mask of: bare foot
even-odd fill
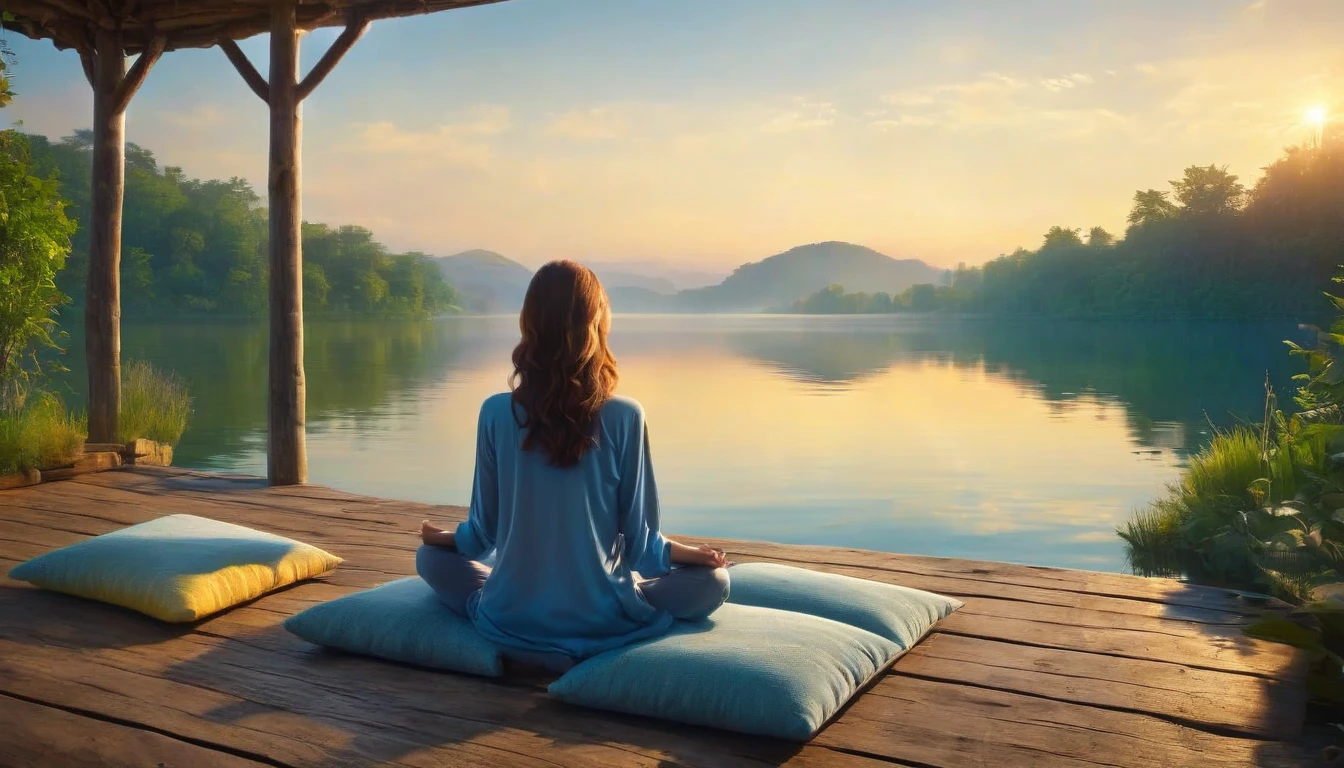
[[[424,543],[432,545],[445,546],[451,546],[455,543],[453,533],[432,524],[427,520],[423,520],[421,526],[421,536]]]

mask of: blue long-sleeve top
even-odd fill
[[[558,652],[577,659],[662,634],[672,625],[672,616],[647,604],[637,591],[634,572],[646,579],[666,574],[671,567],[669,543],[659,530],[659,506],[643,409],[633,399],[614,397],[603,406],[598,417],[596,446],[585,453],[577,466],[562,469],[550,465],[544,449],[522,450],[521,412],[507,392],[489,397],[482,406],[478,424],[476,466],[468,518],[456,528],[456,546],[464,556],[479,560],[494,553],[495,565],[483,587],[468,603],[468,612],[478,630],[494,643],[531,651]]]

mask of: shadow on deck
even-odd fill
[[[7,569],[40,552],[166,514],[188,512],[307,540],[347,559],[328,579],[300,584],[192,625],[166,625],[122,609],[40,591],[10,580],[0,581],[0,714],[10,726],[0,731],[0,765],[370,765],[1006,766],[1299,765],[1306,658],[1293,649],[1248,638],[1240,630],[1263,611],[1232,593],[1168,580],[831,548],[717,540],[737,559],[784,562],[955,595],[967,603],[810,743],[799,745],[569,707],[549,700],[537,680],[498,681],[430,671],[317,649],[283,631],[281,621],[310,605],[412,573],[419,519],[460,520],[463,509],[363,497],[315,486],[271,489],[258,479],[138,468],[0,494],[0,568]]]

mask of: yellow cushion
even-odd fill
[[[191,622],[293,583],[332,571],[342,560],[316,547],[277,535],[191,515],[180,514],[163,517],[40,555],[11,569],[10,577],[47,589],[126,607],[167,622]]]

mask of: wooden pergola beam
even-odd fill
[[[307,481],[306,440],[306,381],[303,363],[301,200],[301,103],[330,73],[369,27],[368,20],[352,15],[348,25],[306,77],[299,79],[299,31],[296,0],[277,0],[271,5],[270,78],[264,80],[238,45],[231,38],[219,40],[220,47],[251,90],[269,106],[270,124],[268,191],[269,215],[269,324],[268,391],[268,479],[272,485],[300,484]]]
[[[298,85],[297,94],[299,101],[305,100],[331,72],[343,57],[364,34],[368,29],[370,21],[356,17],[352,17],[345,28],[309,73]]]
[[[114,96],[114,108],[121,112],[125,111],[134,95],[143,83],[149,71],[162,55],[166,45],[166,38],[157,35],[142,53],[118,86]]]
[[[0,4],[15,17],[4,26],[30,37],[51,40],[60,48],[79,48],[81,31],[100,26],[113,26],[121,29],[124,49],[128,55],[142,52],[156,35],[166,36],[168,51],[186,48],[209,48],[222,39],[240,40],[268,32],[271,27],[271,0],[3,0]],[[304,31],[333,26],[343,26],[353,16],[369,20],[409,17],[494,3],[501,0],[305,0],[296,7],[296,27]]]
[[[269,87],[266,81],[234,40],[226,38],[219,41],[219,46],[248,86],[264,102],[269,102]]]
[[[272,6],[269,91],[270,123],[270,154],[268,182],[270,271],[269,288],[270,342],[269,356],[268,453],[268,479],[273,486],[299,484],[307,482],[306,441],[306,385],[303,358],[301,212],[301,103],[298,97],[299,43],[295,0],[278,0]]]
[[[120,360],[120,283],[121,230],[124,189],[125,112],[131,100],[167,45],[163,37],[154,38],[128,74],[123,43],[119,29],[100,26],[94,31],[91,50],[86,47],[79,52],[94,94],[92,197],[89,270],[85,301],[85,342],[88,376],[88,437],[91,442],[114,442],[118,441],[121,379]]]
[[[77,50],[94,95],[93,199],[90,223],[90,253],[85,318],[89,387],[89,441],[116,442],[120,401],[120,249],[124,175],[125,110],[152,67],[165,51],[219,45],[252,91],[267,103],[270,114],[270,165],[268,178],[270,267],[269,294],[270,328],[268,423],[268,476],[275,485],[302,483],[307,479],[303,353],[301,219],[301,103],[325,80],[375,19],[416,16],[500,1],[489,0],[0,0],[6,13],[2,28]],[[345,29],[304,79],[298,77],[300,32],[345,23]],[[270,82],[252,65],[235,41],[270,31]],[[129,73],[125,69],[127,54],[142,54]]]

